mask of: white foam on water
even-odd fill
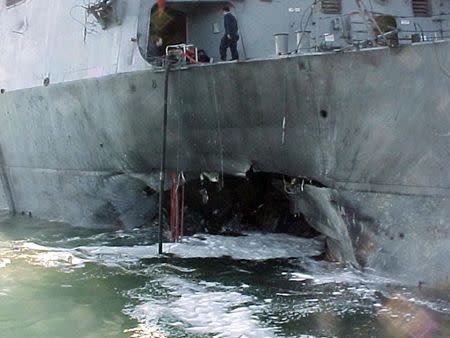
[[[131,335],[128,337],[133,338],[166,338],[167,336],[163,333],[156,327],[146,325],[142,324],[140,324],[135,328],[126,330],[123,332]]]
[[[294,281],[305,281],[314,280],[314,277],[311,275],[306,274],[302,273],[292,273],[290,278],[289,279],[289,280]]]
[[[322,271],[316,267],[316,271],[312,274],[308,274],[297,272],[289,273],[289,280],[294,281],[304,282],[308,281],[315,285],[332,284],[359,284],[363,283],[380,284],[398,284],[399,282],[394,280],[374,275],[375,274],[367,274],[361,273],[352,269],[345,269],[329,271]]]
[[[439,312],[445,314],[450,314],[450,303],[446,301],[440,300],[433,301],[414,298],[410,298],[406,300],[412,304],[426,307],[434,311]]]
[[[11,264],[11,260],[8,256],[9,248],[9,246],[4,244],[6,243],[1,241],[0,242],[0,269],[2,268],[6,268],[7,266]]]
[[[200,334],[212,333],[224,337],[240,337],[244,335],[248,337],[273,337],[274,335],[271,329],[259,327],[259,322],[254,318],[252,311],[244,303],[251,301],[250,297],[234,292],[226,292],[200,292],[192,294],[185,294],[172,304],[173,306],[172,313],[187,322],[192,326],[186,330],[195,333]]]
[[[137,337],[143,336],[152,331],[164,336],[166,331],[157,324],[163,318],[173,318],[170,324],[194,335],[212,334],[218,337],[276,337],[276,329],[264,327],[256,315],[271,302],[258,301],[252,297],[242,294],[240,290],[245,289],[247,285],[232,287],[224,286],[219,283],[202,281],[198,284],[190,283],[180,278],[168,275],[160,283],[168,292],[170,300],[158,301],[144,289],[140,299],[142,304],[123,311],[140,322],[140,326],[132,334]],[[321,253],[322,241],[279,234],[248,233],[247,236],[235,237],[207,235],[198,235],[186,238],[180,243],[164,243],[164,251],[182,258],[203,258],[229,256],[235,259],[262,260],[277,258],[307,258]],[[143,246],[82,246],[69,249],[43,246],[32,242],[20,241],[13,243],[8,256],[27,260],[31,264],[60,269],[66,271],[70,268],[80,268],[89,262],[112,267],[138,264],[141,259],[157,257],[157,245]],[[166,269],[172,267],[168,264],[162,263]]]
[[[11,243],[10,251],[6,254],[11,257],[17,259],[24,259],[31,264],[51,268],[59,268],[63,269],[72,268],[83,267],[88,260],[79,257],[69,249],[61,248],[47,247],[30,242],[18,241]]]
[[[236,237],[207,235],[197,235],[185,238],[179,243],[165,243],[163,247],[165,253],[170,253],[182,258],[203,258],[229,256],[235,259],[262,260],[277,258],[287,258],[291,257],[304,258],[320,254],[323,245],[319,240],[296,237],[284,234],[272,234],[250,233],[245,236]],[[82,246],[70,249],[44,246],[29,242],[17,242],[13,244],[12,251],[16,252],[15,256],[27,259],[30,263],[47,267],[59,267],[63,268],[74,267],[82,267],[88,262],[93,262],[111,267],[137,264],[141,259],[157,257],[157,244],[146,246]]]
[[[257,233],[250,233],[245,236],[236,237],[207,235],[198,235],[184,238],[182,242],[178,243],[165,243],[163,247],[164,253],[170,253],[183,258],[200,258],[229,256],[235,259],[262,260],[275,258],[306,257],[317,255],[321,252],[321,242],[316,240],[302,238],[281,234],[272,234],[268,235]],[[157,256],[157,244],[149,246],[135,246],[131,247],[121,246],[90,246],[78,247],[76,250],[87,256],[87,258],[107,264],[113,264],[118,257],[122,262],[135,263],[142,258],[151,258]]]
[[[173,253],[182,257],[213,257],[230,256],[236,259],[263,260],[274,258],[303,257],[306,255],[311,256],[320,254],[322,250],[322,245],[320,241],[312,239],[308,239],[282,234],[272,234],[250,233],[245,236],[233,237],[225,236],[199,235],[186,238],[182,243],[168,244],[165,247],[166,252]]]
[[[248,305],[255,302],[254,298],[235,291],[225,290],[220,290],[220,284],[215,283],[213,289],[203,284],[192,284],[176,277],[168,277],[161,281],[161,286],[171,291],[172,300],[163,304],[159,304],[153,300],[148,301],[127,312],[132,317],[140,321],[142,325],[153,327],[160,318],[172,318],[172,326],[181,327],[187,332],[194,334],[211,334],[215,337],[225,337],[229,338],[248,337],[263,338],[276,336],[274,329],[263,327],[256,316],[257,310],[261,311],[265,305]]]
[[[69,267],[83,267],[86,261],[77,257],[69,252],[43,252],[35,255],[30,256],[30,262],[35,265],[38,265],[51,268],[54,267],[58,268],[58,267],[62,268]]]
[[[0,268],[4,268],[11,264],[11,260],[8,258],[0,258]]]
[[[364,314],[372,314],[377,312],[380,306],[377,294],[377,290],[384,285],[389,284],[394,285],[396,282],[392,280],[366,273],[361,272],[348,267],[336,266],[331,272],[329,265],[322,263],[314,266],[314,272],[310,274],[306,274],[302,272],[283,272],[282,275],[286,276],[291,281],[307,284],[313,289],[321,290],[320,286],[330,284],[332,289],[325,292],[312,293],[311,296],[316,295],[320,297],[313,297],[304,300],[295,311],[301,315],[306,316],[313,313],[320,313],[328,311],[341,315],[357,313]]]

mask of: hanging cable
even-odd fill
[[[298,51],[302,42],[304,37],[304,33],[312,17],[314,12],[314,8],[317,3],[317,0],[305,9],[300,20],[300,30],[302,33],[302,34],[298,42],[295,50],[289,53],[290,55],[292,52],[297,53],[298,53]],[[305,25],[303,25],[303,21],[305,17],[305,16],[308,11],[310,11],[310,12],[306,21]]]

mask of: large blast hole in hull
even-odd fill
[[[184,235],[191,235],[196,233],[205,232],[213,234],[238,235],[246,231],[260,231],[270,233],[285,233],[305,237],[315,237],[321,234],[309,225],[302,214],[293,214],[292,209],[292,203],[284,186],[293,179],[277,174],[248,171],[245,176],[235,176],[204,173],[198,175],[193,179],[188,179],[184,188]],[[165,209],[170,211],[170,194],[167,192],[165,200]]]

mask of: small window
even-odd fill
[[[427,0],[412,0],[412,5],[414,16],[421,17],[425,17],[430,15],[430,8],[429,1]]]
[[[324,14],[340,14],[341,12],[342,4],[341,6],[342,1],[340,0],[322,0],[321,3],[321,9]]]
[[[12,7],[19,5],[19,4],[24,2],[26,0],[6,0],[6,6],[7,8]]]

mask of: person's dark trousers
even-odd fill
[[[238,39],[235,38],[229,39],[226,35],[222,37],[220,47],[220,52],[221,60],[225,61],[226,59],[227,53],[227,49],[230,48],[230,49],[232,60],[236,60],[240,57],[239,56],[237,49],[237,43]]]

